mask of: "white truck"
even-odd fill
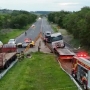
[[[64,48],[65,47],[65,43],[64,43],[62,34],[60,33],[54,33],[52,34],[51,35],[51,40],[52,44],[51,42],[52,46],[53,50],[55,48]]]
[[[76,54],[71,51],[66,47],[65,48],[65,43],[64,43],[62,34],[60,33],[54,33],[52,34],[51,35],[51,45],[53,50],[57,55],[58,53],[59,58],[62,59],[73,59],[73,56]]]

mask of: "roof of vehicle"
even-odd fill
[[[16,39],[9,39],[9,41],[14,41]]]
[[[50,33],[51,35],[51,31],[47,31],[44,33]]]
[[[63,35],[60,33],[55,33],[50,35],[52,36],[50,37],[55,37],[59,35]]]
[[[33,41],[31,39],[27,38],[26,39],[25,37],[24,42],[28,42],[26,43]]]

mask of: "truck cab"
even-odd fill
[[[64,48],[65,47],[65,43],[64,43],[62,34],[60,33],[53,33],[55,34],[51,34],[51,36],[52,48]]]

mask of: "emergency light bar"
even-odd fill
[[[88,53],[84,52],[78,52],[76,55],[79,57],[87,57],[88,55]]]

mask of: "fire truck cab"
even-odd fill
[[[80,83],[81,83],[84,89],[85,90],[90,89],[90,61],[87,59],[86,59],[83,57],[74,56],[72,68],[72,73],[71,73],[74,78]]]

